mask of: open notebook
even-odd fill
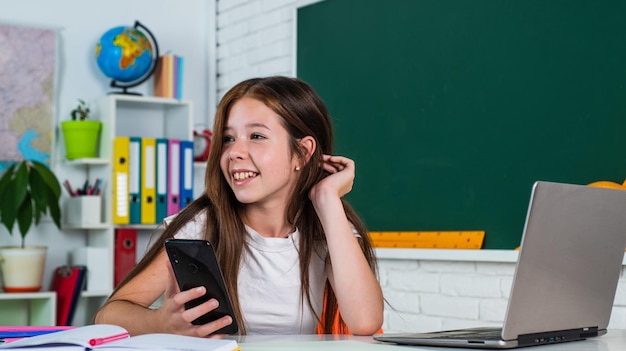
[[[610,317],[626,245],[626,191],[577,185],[538,181],[534,184],[531,196],[519,254],[505,318],[502,328],[475,328],[425,333],[393,334],[375,334],[375,340],[410,345],[486,348],[511,348],[580,340],[605,334]]]
[[[30,350],[61,351],[112,351],[135,350],[168,351],[239,351],[240,348],[236,340],[228,339],[213,339],[161,333],[146,334],[130,337],[128,332],[120,326],[103,324],[95,324],[24,338],[16,341],[0,344],[0,349]]]

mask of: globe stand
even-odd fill
[[[137,92],[129,92],[128,89],[139,85],[143,83],[150,78],[156,69],[158,64],[159,52],[158,44],[154,36],[148,28],[143,25],[138,21],[135,21],[134,28],[137,29],[139,27],[148,34],[154,46],[154,54],[150,69],[141,78],[131,82],[125,83],[121,83],[115,80],[111,80],[110,87],[117,88],[121,88],[123,91],[112,91],[107,94],[118,94],[131,95],[142,96],[142,94]]]
[[[137,85],[133,85],[125,86],[127,87],[117,85],[115,80],[112,80],[110,86],[116,88],[122,88],[122,90],[120,91],[111,91],[106,94],[111,95],[117,95],[115,94],[124,95],[143,96],[143,94],[142,93],[130,91],[126,90],[133,87]]]

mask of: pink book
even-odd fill
[[[0,326],[0,339],[4,339],[4,342],[14,341],[19,338],[28,337],[46,334],[60,331],[75,328],[72,326]]]
[[[178,77],[179,73],[179,63],[178,56],[174,55],[173,56],[173,67],[172,86],[172,90],[170,93],[172,98],[178,98],[178,93],[177,95],[179,81]]]

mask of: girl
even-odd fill
[[[203,325],[192,325],[192,321],[217,307],[215,299],[185,311],[184,304],[204,294],[204,287],[179,291],[163,246],[167,238],[205,239],[212,242],[231,297],[241,334],[307,334],[336,332],[369,335],[378,331],[383,321],[383,297],[376,275],[376,262],[366,228],[353,209],[341,198],[351,190],[355,174],[355,163],[347,158],[333,155],[331,122],[326,107],[310,86],[301,80],[284,77],[248,79],[229,90],[219,104],[213,131],[214,135],[205,178],[205,193],[173,218],[167,218],[164,232],[136,267],[116,289],[96,316],[96,323],[120,324],[133,335],[160,332],[197,336],[206,336],[233,322],[228,315]],[[150,306],[163,295],[162,305],[156,308]]]

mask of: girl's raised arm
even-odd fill
[[[358,335],[370,335],[378,331],[382,325],[383,319],[383,297],[380,285],[364,255],[344,211],[341,198],[351,190],[355,173],[355,165],[353,160],[344,157],[324,155],[324,161],[323,168],[331,174],[314,186],[309,195],[323,227],[326,235],[330,260],[328,271],[329,280],[336,296],[343,319],[352,333]]]

